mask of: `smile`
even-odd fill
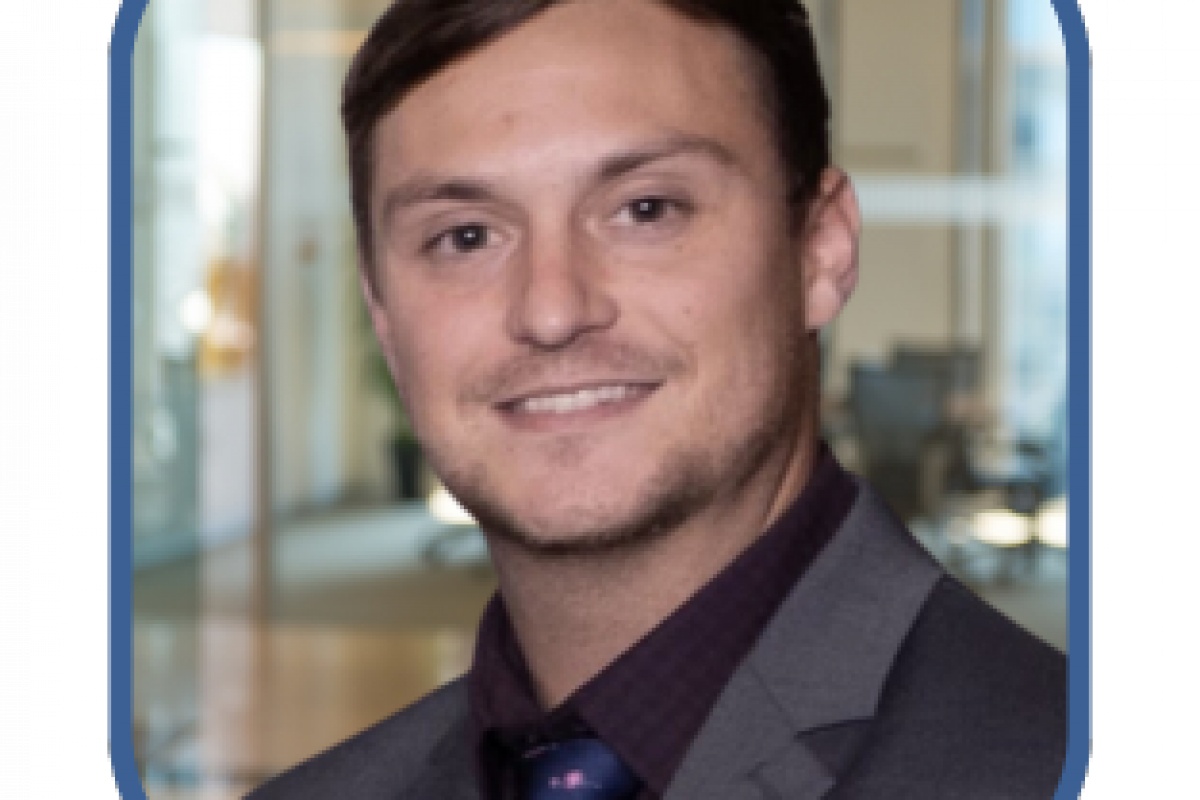
[[[603,404],[619,402],[645,391],[645,388],[632,385],[611,385],[555,394],[529,397],[518,401],[513,405],[513,410],[518,413],[567,413],[589,409]]]
[[[631,408],[654,391],[658,384],[638,383],[613,383],[575,388],[554,388],[528,394],[501,404],[501,408],[511,420],[533,420],[575,419],[605,417]]]

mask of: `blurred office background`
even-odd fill
[[[344,152],[337,111],[340,83],[349,59],[386,0],[150,0],[134,52],[134,274],[133,429],[135,751],[149,798],[237,798],[259,781],[380,718],[461,672],[469,662],[476,618],[495,584],[481,539],[423,466],[383,373],[357,293]],[[1066,649],[1066,67],[1061,35],[1049,0],[809,0],[835,109],[836,155],[856,181],[865,218],[858,294],[825,338],[825,434],[843,461],[878,485],[933,553],[982,596],[1053,644]]]

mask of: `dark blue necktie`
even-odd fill
[[[626,800],[633,798],[639,787],[639,780],[602,741],[596,738],[578,738],[549,744],[527,751],[521,758],[522,788],[521,800]]]

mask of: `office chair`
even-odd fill
[[[860,470],[903,519],[909,520],[930,511],[922,484],[927,452],[943,424],[941,409],[942,386],[937,378],[928,374],[896,372],[884,366],[856,362],[851,367],[848,406],[858,445]]]
[[[998,442],[993,421],[985,415],[965,418],[947,413],[927,447],[923,475],[924,509],[931,514],[935,527],[944,530],[950,517],[985,508],[1008,513],[1023,521],[1031,536],[1014,547],[1000,548],[1004,551],[996,577],[1007,580],[1022,562],[1031,569],[1036,562],[1038,544],[1032,536],[1034,518],[1053,489],[1049,455],[1044,444],[1023,436],[1008,442]],[[982,363],[979,349],[961,346],[941,349],[899,344],[893,352],[889,368],[902,374],[923,375],[940,384],[939,408],[947,412],[953,400],[977,398],[981,384]]]

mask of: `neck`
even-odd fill
[[[606,552],[567,556],[538,554],[494,537],[488,537],[492,557],[498,572],[500,591],[544,709],[556,707],[688,600],[756,540],[788,507],[807,483],[816,449],[815,437],[808,436],[774,469],[765,469],[762,479],[742,487],[734,502],[710,505],[669,533]]]

